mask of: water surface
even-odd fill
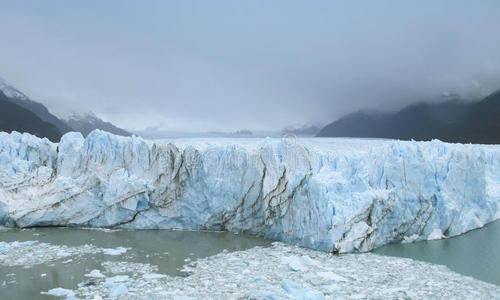
[[[124,261],[141,263],[158,266],[158,273],[179,276],[185,275],[180,271],[183,265],[193,260],[214,255],[223,251],[233,251],[244,250],[257,246],[269,246],[272,242],[262,238],[241,234],[236,235],[228,232],[207,232],[156,230],[114,231],[66,228],[38,228],[34,229],[9,229],[0,231],[0,241],[7,242],[36,240],[42,243],[75,247],[91,244],[99,248],[111,248],[124,247],[129,248],[125,254],[114,256],[101,253],[84,255],[80,257],[72,257],[30,266],[0,266],[0,299],[54,299],[54,297],[40,294],[40,292],[59,287],[76,290],[78,284],[90,279],[84,276],[94,269],[103,270],[102,263],[108,261]],[[500,285],[500,222],[500,220],[477,230],[472,231],[460,236],[448,239],[407,244],[393,244],[382,247],[372,252],[389,256],[405,257],[447,266],[453,271],[488,282]]]
[[[56,245],[77,246],[88,244],[101,248],[111,248],[124,247],[129,248],[125,254],[116,256],[106,255],[102,253],[85,255],[80,258],[70,261],[65,259],[31,266],[27,268],[23,266],[0,266],[0,299],[56,299],[52,296],[43,295],[39,292],[58,287],[70,289],[75,289],[79,283],[86,279],[85,274],[94,269],[102,269],[101,264],[106,261],[123,261],[143,263],[159,266],[158,272],[174,276],[183,275],[179,269],[189,261],[217,254],[223,251],[234,251],[243,250],[257,246],[267,246],[272,243],[268,240],[243,234],[235,234],[224,232],[177,231],[163,230],[108,231],[88,229],[58,228],[37,228],[35,229],[10,229],[0,231],[0,240],[6,242],[35,240]]]
[[[453,271],[488,282],[500,285],[500,221],[496,221],[485,226],[456,237],[441,240],[427,241],[405,244],[392,244],[384,246],[373,251],[375,253],[392,256],[405,257],[414,259],[448,266]]]

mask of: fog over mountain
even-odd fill
[[[410,105],[395,113],[356,112],[345,116],[326,126],[318,133],[318,137],[352,137],[375,138],[384,138],[406,140],[428,140],[437,139],[448,142],[463,143],[496,144],[500,143],[500,90],[493,93],[480,101],[468,102],[455,99],[437,103],[418,103]]]
[[[128,136],[132,134],[110,123],[101,119],[92,112],[78,113],[73,113],[61,119],[54,115],[42,104],[31,99],[0,76],[0,131],[4,131],[8,132],[15,131],[23,133],[25,132],[33,134],[39,137],[46,137],[54,142],[58,142],[63,134],[72,131],[77,131],[86,136],[92,131],[96,129],[104,130],[117,135]]]
[[[73,130],[81,132],[85,137],[92,131],[96,129],[100,129],[117,135],[126,136],[131,136],[132,134],[122,129],[117,127],[111,123],[105,121],[101,119],[92,112],[87,112],[82,114],[73,114],[67,117],[66,120],[67,123]]]
[[[316,1],[312,3],[300,1],[178,1],[93,1],[80,2],[58,1],[0,1],[0,33],[2,40],[0,51],[0,74],[16,87],[46,105],[57,117],[73,110],[94,112],[104,119],[129,131],[157,128],[169,131],[190,132],[215,131],[234,132],[241,129],[278,131],[292,124],[326,124],[346,114],[363,109],[397,111],[410,103],[438,99],[442,93],[455,94],[461,99],[481,99],[500,87],[500,34],[499,1],[366,1]]]
[[[5,132],[9,133],[15,131],[23,133],[26,132],[42,138],[45,137],[54,142],[58,142],[61,137],[61,133],[55,125],[42,120],[32,111],[14,103],[1,89],[0,91],[0,132]]]

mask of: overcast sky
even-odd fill
[[[277,129],[292,124],[320,122],[328,123],[346,113],[361,109],[396,109],[412,101],[439,99],[442,92],[449,91],[468,97],[475,97],[500,88],[500,0],[465,1],[225,1],[48,1],[0,0],[0,75],[34,100],[44,103],[52,111],[60,115],[73,111],[91,110],[101,117],[127,129],[155,127],[179,131],[233,130],[245,128],[254,130]]]

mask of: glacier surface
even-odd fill
[[[246,232],[315,249],[338,253],[369,250],[391,242],[424,240],[455,236],[500,218],[500,146],[451,144],[438,141],[426,142],[348,139],[283,139],[178,139],[166,141],[150,141],[135,137],[121,137],[97,130],[84,139],[80,133],[66,133],[58,144],[27,134],[0,132],[0,224],[11,227],[56,226],[72,226],[141,229],[229,230],[235,232]]]

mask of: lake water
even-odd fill
[[[166,230],[108,231],[85,229],[59,228],[39,228],[23,230],[13,229],[0,231],[0,241],[5,242],[36,240],[41,243],[47,243],[55,245],[78,246],[90,244],[100,248],[108,248],[127,247],[128,251],[124,255],[116,256],[101,253],[87,254],[66,263],[71,258],[31,265],[28,269],[23,266],[0,266],[0,299],[56,299],[52,296],[42,295],[39,292],[58,287],[73,289],[82,281],[90,270],[102,268],[101,264],[106,261],[122,260],[159,266],[157,272],[174,276],[183,275],[179,269],[189,261],[213,255],[225,250],[230,251],[244,250],[256,246],[266,246],[271,244],[270,240],[242,234],[237,235],[226,232],[174,231]]]
[[[391,244],[377,249],[372,252],[391,256],[404,257],[448,266],[453,271],[488,282],[500,285],[500,220],[489,224],[480,229],[474,230],[459,236],[447,239],[405,244]]]
[[[38,228],[25,230],[11,229],[0,231],[0,299],[54,299],[53,296],[44,295],[39,292],[58,287],[73,289],[86,280],[92,284],[92,280],[84,275],[95,269],[102,270],[105,262],[122,261],[152,265],[159,268],[151,272],[178,276],[186,276],[181,270],[182,266],[196,259],[211,256],[224,251],[229,252],[248,249],[257,246],[269,247],[272,241],[242,234],[237,235],[225,232],[207,232],[156,230],[118,231],[62,228]],[[500,220],[482,228],[451,239],[405,244],[387,245],[372,252],[379,254],[410,258],[448,266],[452,270],[488,282],[500,285]],[[48,254],[42,261],[36,262],[30,256],[33,251],[39,251],[38,256]],[[37,243],[16,247],[15,241],[38,241]],[[10,257],[8,261],[2,259],[6,252]],[[125,252],[119,255],[110,255],[114,252]],[[91,244],[93,248],[80,248]],[[22,252],[24,248],[30,248],[29,252]],[[107,254],[103,249],[113,249]]]

